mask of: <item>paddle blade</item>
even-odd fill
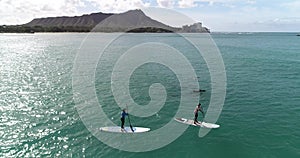
[[[133,133],[134,131],[132,125],[130,125],[130,127],[132,131]]]

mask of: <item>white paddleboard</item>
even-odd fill
[[[117,133],[141,133],[150,131],[150,128],[139,127],[135,127],[131,128],[134,130],[132,131],[130,127],[124,127],[124,129],[120,129],[122,128],[119,126],[112,126],[110,127],[102,127],[101,126],[100,131],[108,132]]]
[[[209,128],[218,128],[221,126],[219,125],[210,123],[202,122],[199,121],[200,124],[194,124],[194,120],[191,120],[183,118],[174,118],[174,120],[176,120],[178,122],[186,124],[200,127]]]

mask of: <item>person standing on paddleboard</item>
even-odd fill
[[[194,111],[194,124],[200,124],[197,119],[198,119],[198,112],[199,110],[202,114],[204,119],[204,114],[203,110],[201,106],[201,103],[199,103],[196,107]]]
[[[123,109],[121,113],[121,129],[124,129],[125,119],[126,115],[128,115],[128,113],[126,113],[126,109]]]

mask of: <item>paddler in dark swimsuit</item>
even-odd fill
[[[202,123],[198,122],[197,118],[198,120],[198,112],[199,110],[202,114],[204,119],[204,114],[203,110],[201,106],[201,103],[199,103],[196,107],[194,111],[194,124],[198,125]]]
[[[121,130],[124,130],[125,118],[126,115],[128,115],[128,113],[126,113],[126,109],[123,109],[121,113]]]

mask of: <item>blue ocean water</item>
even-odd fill
[[[224,61],[227,77],[226,100],[221,114],[217,122],[222,127],[212,131],[203,138],[198,138],[198,128],[190,127],[177,140],[162,148],[152,151],[140,153],[122,151],[112,148],[101,142],[88,131],[76,111],[72,88],[72,73],[74,61],[79,48],[87,34],[73,33],[44,33],[40,34],[1,34],[0,45],[0,157],[31,157],[40,156],[63,157],[184,157],[289,157],[300,157],[300,128],[299,123],[300,115],[300,38],[294,33],[215,33],[211,34],[220,51]],[[156,130],[172,119],[177,109],[169,105],[177,104],[180,91],[179,85],[175,75],[162,65],[147,64],[135,72],[130,84],[134,87],[131,94],[136,102],[140,104],[147,104],[150,96],[146,95],[149,85],[158,81],[167,87],[169,97],[165,106],[158,115],[152,116],[145,120],[137,117],[132,117],[132,124],[142,124]],[[205,110],[210,100],[211,85],[209,73],[203,59],[196,58],[190,49],[190,45],[176,36],[165,34],[139,34],[135,40],[139,41],[151,39],[157,41],[170,41],[170,45],[177,46],[179,50],[185,51],[188,59],[195,65],[200,67],[196,74],[202,78],[199,82],[202,88],[208,90],[200,95]],[[113,99],[105,90],[110,88],[106,83],[106,79],[102,77],[110,67],[102,67],[100,63],[97,68],[96,79],[97,94],[105,97],[105,99],[98,98],[101,103],[113,104]],[[102,107],[112,120],[118,125],[119,108]],[[130,45],[133,40],[128,40],[126,46]],[[198,36],[192,34],[188,36]]]

